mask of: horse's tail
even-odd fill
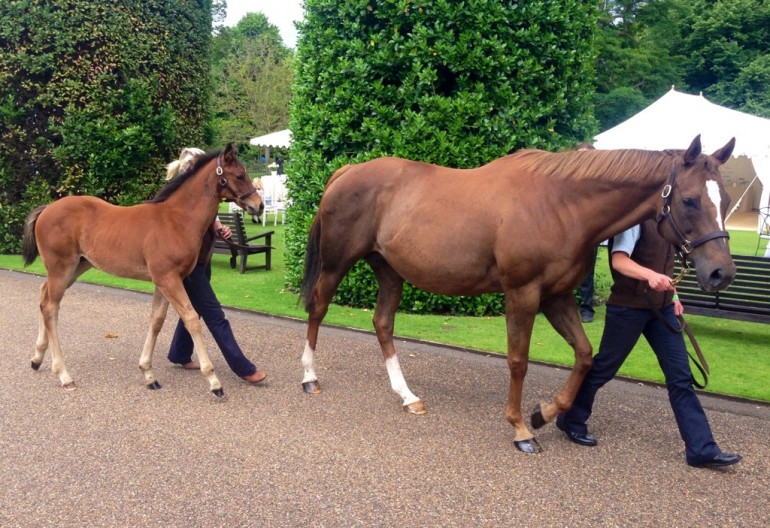
[[[36,208],[30,212],[24,224],[23,237],[23,245],[22,252],[25,267],[33,263],[39,254],[36,242],[35,231],[35,225],[38,218],[46,206],[43,205]]]
[[[312,224],[306,247],[305,262],[300,294],[304,300],[305,306],[305,310],[308,314],[313,310],[315,303],[315,298],[312,293],[320,275],[320,255],[319,248],[320,244],[321,228],[320,216],[317,214]]]

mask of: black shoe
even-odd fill
[[[588,313],[581,315],[581,319],[583,323],[589,323],[593,321],[595,315]]]
[[[591,447],[596,446],[598,442],[594,436],[587,432],[583,433],[568,430],[566,427],[557,420],[556,424],[559,429],[563,431],[570,441],[577,444]]]
[[[739,454],[725,453],[720,453],[720,454],[710,459],[698,463],[687,461],[688,465],[699,468],[713,468],[730,466],[737,463],[743,459]]]

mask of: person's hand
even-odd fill
[[[674,300],[674,312],[677,317],[683,314],[684,312],[684,308],[682,304],[678,298]]]
[[[666,275],[653,272],[651,272],[647,280],[649,287],[654,290],[661,292],[670,290],[674,289],[673,284],[672,286],[671,278]]]
[[[218,231],[221,237],[229,241],[232,237],[232,233],[230,227],[226,225],[220,225],[222,226],[218,228]]]

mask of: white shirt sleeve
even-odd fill
[[[632,253],[641,235],[641,230],[638,224],[615,236],[613,240],[613,247],[612,252],[623,252],[630,256]]]

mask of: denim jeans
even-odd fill
[[[591,414],[596,393],[605,384],[613,378],[637,342],[640,336],[644,335],[657,357],[665,378],[670,403],[683,441],[688,462],[695,463],[710,459],[719,454],[720,450],[715,442],[705,413],[692,385],[692,375],[683,334],[670,332],[651,310],[620,307],[616,305],[607,305],[605,327],[598,352],[594,359],[593,366],[581,386],[571,410],[559,416],[558,421],[567,430],[577,432],[587,432],[587,421]],[[678,327],[672,303],[660,311],[673,327]]]
[[[245,357],[234,336],[230,325],[210,284],[211,270],[210,264],[197,264],[193,271],[183,282],[186,291],[193,307],[205,323],[221,351],[228,365],[235,374],[241,377],[250,375],[256,372],[256,367],[249,359]],[[182,364],[190,362],[194,344],[191,336],[180,319],[177,324],[168,355],[168,359],[173,363]]]

